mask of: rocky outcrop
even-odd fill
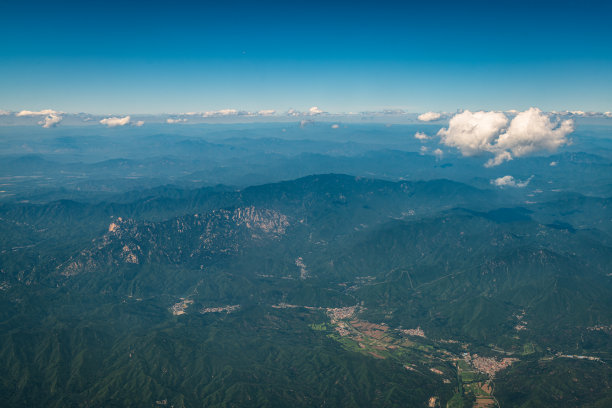
[[[204,263],[216,255],[233,253],[243,246],[260,240],[279,239],[290,225],[288,218],[284,214],[268,209],[260,209],[252,206],[243,208],[215,210],[209,213],[188,215],[161,222],[138,222],[132,219],[113,218],[106,233],[90,248],[82,251],[57,268],[63,276],[70,276],[106,267],[119,266],[125,264],[143,264],[152,262],[183,263]]]

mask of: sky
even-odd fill
[[[313,106],[335,113],[401,109],[411,112],[473,110],[524,110],[534,106],[547,110],[612,111],[612,1],[473,1],[399,2],[377,1],[325,2],[305,1],[211,2],[19,1],[0,1],[0,109],[10,111],[52,109],[65,112],[87,112],[96,114],[147,113],[172,113],[234,109],[252,111],[270,109],[281,112],[291,108],[305,110]]]

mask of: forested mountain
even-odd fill
[[[190,190],[169,187],[132,192],[109,201],[5,202],[0,210],[2,234],[2,365],[7,369],[2,381],[2,396],[13,406],[146,406],[165,403],[176,406],[282,406],[291,405],[425,406],[434,398],[436,404],[468,404],[476,396],[486,402],[493,383],[500,404],[545,402],[550,396],[534,391],[546,386],[560,403],[571,406],[583,388],[593,403],[609,399],[612,308],[610,213],[605,200],[574,196],[562,202],[542,202],[528,208],[504,197],[504,193],[448,180],[391,182],[336,174],[327,174],[239,189],[219,187]],[[574,370],[572,392],[557,391],[555,370]],[[547,366],[538,378],[517,374],[534,364]],[[602,217],[586,224],[585,214],[598,214]],[[520,385],[513,371],[528,383]]]

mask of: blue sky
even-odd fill
[[[612,5],[603,1],[539,1],[423,2],[269,2],[133,2],[126,4],[110,1],[0,2],[0,109],[10,110],[51,108],[68,112],[114,113],[151,113],[201,111],[231,108],[248,110],[320,107],[329,112],[352,112],[397,108],[413,112],[465,109],[524,109],[534,105],[546,110],[612,111]]]

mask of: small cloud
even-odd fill
[[[315,106],[312,107],[307,110],[309,111],[304,112],[296,110],[297,109],[290,108],[286,113],[287,116],[295,116],[293,117],[302,116],[314,116],[321,115],[327,113],[321,109]]]
[[[428,150],[429,149],[425,146],[421,146],[420,149],[420,153],[421,155],[425,154]]]
[[[404,110],[400,109],[385,109],[380,112],[383,115],[405,115],[406,113]]]
[[[571,119],[560,122],[551,120],[550,115],[543,113],[539,108],[531,108],[523,112],[519,112],[510,122],[503,112],[488,111],[471,112],[466,110],[453,116],[449,122],[448,128],[442,128],[438,133],[441,139],[441,143],[459,149],[463,156],[473,156],[485,153],[492,153],[495,157],[486,162],[485,166],[490,167],[495,166],[507,161],[541,151],[554,151],[561,146],[569,143],[566,136],[574,131],[574,123]]]
[[[40,121],[37,123],[43,126],[43,128],[49,128],[54,126],[62,121],[63,117],[56,114],[50,114]]]
[[[11,112],[9,111],[0,109],[0,116],[6,116],[11,114]]]
[[[131,118],[129,115],[122,118],[118,117],[114,117],[104,118],[98,122],[109,127],[111,127],[124,126],[130,124]]]
[[[310,108],[309,107],[308,114],[311,115],[319,115],[324,113],[324,111],[319,108],[315,106],[314,106]]]
[[[239,112],[235,109],[224,109],[216,111],[215,110],[214,114],[222,116],[228,116],[237,115]]]
[[[36,111],[23,110],[17,113],[16,114],[17,117],[24,117],[45,116],[54,114],[58,114],[59,112],[49,109],[44,109],[46,110]]]
[[[498,187],[508,187],[523,188],[527,186],[530,182],[534,176],[532,176],[528,179],[524,181],[515,180],[514,176],[508,175],[501,177],[491,181],[491,185],[492,184]]]
[[[230,116],[238,115],[239,112],[235,109],[222,109],[220,110],[212,111],[208,111],[203,113],[202,116],[206,118],[209,117]]]
[[[588,112],[580,110],[574,110],[570,111],[567,110],[563,111],[551,111],[552,114],[559,116],[576,117],[587,118],[610,117],[610,112],[598,112],[590,111]]]
[[[300,121],[300,127],[303,128],[309,125],[311,125],[315,123],[313,120],[307,119],[309,120],[304,119]]]
[[[434,150],[433,153],[436,158],[437,159],[439,160],[443,158],[444,152],[440,149],[438,148]]]
[[[425,140],[429,139],[429,136],[422,132],[416,132],[414,136],[414,138],[423,141],[421,140]]]
[[[442,115],[440,113],[436,112],[427,112],[422,114],[417,117],[418,120],[426,122],[433,121],[440,119]]]
[[[45,128],[50,128],[61,122],[63,118],[59,112],[49,109],[44,109],[46,110],[36,111],[22,110],[15,115],[18,117],[32,117],[45,116],[42,120],[37,123],[41,125]]]
[[[550,162],[549,166],[554,167],[558,165],[558,162],[557,161],[553,161],[551,162]]]
[[[251,112],[233,109],[220,109],[222,110],[209,111],[202,113],[201,116],[205,118],[216,117],[242,116],[251,116],[256,115]]]
[[[331,127],[333,129],[337,129],[341,126],[338,124],[332,124]]]
[[[134,126],[139,127],[143,126],[145,122],[141,120],[138,121],[133,123]]]
[[[277,112],[274,110],[270,109],[268,110],[261,110],[257,112],[258,115],[263,116],[271,116],[275,114]]]
[[[182,123],[187,122],[187,119],[185,118],[167,118],[166,121],[166,123],[171,124]]]
[[[503,152],[498,153],[495,157],[490,159],[486,162],[484,166],[487,167],[492,167],[497,166],[503,163],[504,162],[513,160],[511,153],[510,153],[506,151],[501,151]]]

